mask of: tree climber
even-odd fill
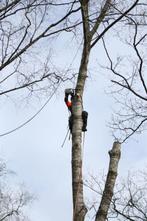
[[[64,100],[66,104],[67,107],[71,114],[69,118],[69,128],[72,133],[73,120],[72,109],[72,103],[74,96],[74,89],[66,89],[65,92],[65,96]],[[83,123],[82,130],[83,132],[87,131],[87,124],[88,112],[84,111],[82,111],[82,117]]]

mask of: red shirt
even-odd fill
[[[71,101],[67,101],[66,104],[69,109],[72,105],[72,102]]]

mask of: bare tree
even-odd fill
[[[118,57],[115,63],[113,59],[112,59],[110,51],[107,47],[106,43],[103,38],[103,43],[107,57],[110,63],[110,66],[106,68],[111,71],[112,75],[112,82],[114,86],[114,96],[116,100],[119,105],[119,109],[116,110],[111,123],[110,124],[111,129],[112,127],[113,134],[115,138],[118,137],[121,142],[125,142],[129,138],[136,133],[141,133],[146,127],[147,116],[146,111],[147,93],[146,74],[145,76],[146,68],[146,53],[147,33],[142,26],[144,27],[147,23],[146,18],[146,14],[143,15],[142,20],[133,18],[129,16],[126,16],[127,23],[130,24],[129,29],[129,38],[125,42],[128,46],[128,57]]]
[[[27,89],[28,93],[31,93],[44,90],[46,92],[47,90],[51,91],[62,81],[66,81],[65,74],[64,75],[51,67],[49,46],[46,55],[40,54],[40,42],[42,39],[42,46],[45,44],[49,45],[50,40],[57,37],[62,32],[68,32],[79,24],[80,21],[75,21],[73,25],[70,17],[79,12],[80,8],[77,1],[71,1],[67,2],[63,1],[29,0],[28,1],[22,0],[11,0],[13,1],[2,0],[0,3],[0,67],[1,74],[0,81],[0,95],[7,95],[11,92],[22,89]],[[45,59],[42,59],[43,55]],[[54,15],[56,11],[56,16]]]
[[[73,221],[84,221],[87,212],[87,208],[84,201],[83,190],[82,161],[82,129],[83,123],[82,119],[83,103],[83,96],[85,84],[87,77],[88,66],[91,51],[102,39],[114,27],[119,24],[128,24],[128,16],[132,18],[131,22],[138,18],[140,24],[145,21],[141,19],[146,17],[141,7],[146,7],[145,1],[135,0],[125,2],[113,0],[97,1],[84,0],[64,1],[51,1],[41,0],[33,1],[29,0],[27,1],[19,0],[9,1],[3,0],[0,4],[0,30],[1,34],[0,43],[1,46],[0,69],[2,73],[0,83],[0,95],[6,95],[13,91],[17,91],[21,89],[28,89],[31,93],[40,88],[51,89],[62,81],[66,80],[65,75],[61,75],[50,68],[48,59],[43,64],[43,66],[38,66],[36,60],[31,64],[28,62],[30,58],[30,53],[36,52],[35,48],[42,41],[53,39],[64,32],[71,32],[75,33],[77,27],[81,34],[82,46],[82,52],[73,101],[72,110],[73,123],[72,128],[72,178],[73,200]],[[100,220],[102,221],[106,220],[107,215],[117,175],[117,169],[120,156],[120,142],[114,142],[112,150],[110,153],[110,166],[108,172],[108,177],[105,188],[99,208],[97,212],[96,221]],[[139,44],[145,38],[135,43]],[[27,70],[24,64],[27,64]],[[43,84],[41,87],[39,83]]]
[[[141,220],[139,221],[146,220],[147,218],[147,207],[146,190],[147,192],[146,184],[146,180],[145,173],[139,172],[135,174],[137,175],[129,174],[126,180],[121,183],[120,181],[119,189],[117,186],[112,202],[109,217],[114,218],[112,217],[116,217],[118,221],[119,220],[129,220],[134,221]]]
[[[11,220],[26,220],[27,218],[24,213],[24,209],[33,199],[33,198],[29,193],[28,191],[24,190],[20,187],[16,188],[16,186],[15,185],[15,189],[11,187],[11,184],[6,184],[6,180],[8,179],[8,176],[12,175],[12,171],[7,170],[6,165],[5,163],[1,161],[0,164],[0,221]],[[7,178],[7,179],[5,178],[6,176]]]
[[[73,106],[72,110],[73,118],[72,141],[72,168],[73,190],[73,207],[74,212],[73,219],[75,221],[83,221],[87,212],[87,209],[84,202],[83,191],[82,165],[81,143],[82,137],[82,113],[83,109],[82,100],[86,77],[87,79],[87,69],[91,50],[103,37],[111,28],[119,22],[126,21],[126,18],[129,13],[135,14],[134,13],[133,9],[139,6],[139,1],[133,1],[132,5],[127,5],[127,9],[123,6],[122,10],[118,10],[118,4],[114,1],[104,1],[104,4],[101,5],[100,11],[97,11],[97,15],[91,22],[90,17],[90,5],[91,7],[90,1],[80,1],[81,5],[81,9],[83,25],[83,32],[84,38],[83,49],[80,67],[76,86],[75,91],[75,95],[73,101]],[[108,179],[110,178],[108,182],[105,187],[104,194],[102,198],[100,206],[97,212],[96,221],[101,220],[106,220],[108,210],[113,193],[113,189],[115,184],[116,176],[112,177],[113,172],[109,174],[108,170]],[[117,164],[114,163],[114,167],[113,169],[117,175]],[[117,152],[119,152],[119,145],[116,145]],[[116,162],[118,163],[119,158],[119,154],[117,154],[117,158]],[[111,18],[111,12],[114,15]],[[111,186],[111,180],[112,178],[113,182]],[[114,159],[112,156],[112,162]],[[108,200],[105,199],[108,197]]]

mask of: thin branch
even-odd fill
[[[138,130],[147,120],[147,118],[146,118],[142,120],[135,129],[131,128],[132,129],[132,133],[131,133],[120,143],[123,143],[131,137],[134,133],[138,131]]]
[[[113,22],[107,27],[105,29],[94,41],[91,45],[91,48],[93,48],[98,41],[103,37],[105,33],[117,23],[124,17],[136,6],[139,1],[140,0],[136,0],[128,10],[127,10],[122,14]]]
[[[52,24],[47,28],[38,36],[34,39],[32,40],[19,51],[17,53],[13,54],[13,56],[10,55],[10,56],[5,63],[3,63],[0,67],[0,71],[15,60],[16,59],[19,57],[25,52],[32,46],[42,38],[47,37],[45,36],[49,36],[53,34],[54,34],[54,32],[49,34],[47,34],[50,29],[58,25],[64,21],[68,16],[74,13],[79,11],[81,9],[80,7],[74,10],[69,10],[69,12],[64,16],[56,22]],[[62,32],[62,29],[61,30]]]
[[[137,55],[140,61],[139,70],[138,70],[140,78],[141,81],[144,89],[147,95],[147,87],[142,74],[143,62],[143,60],[137,47],[137,46],[147,35],[147,34],[142,37],[138,42],[136,42],[137,40],[138,26],[134,20],[135,27],[135,31],[133,43],[134,48]]]
[[[36,84],[53,75],[55,75],[56,80],[57,78],[57,83],[59,83],[60,79],[62,82],[62,77],[58,76],[54,73],[49,73],[49,74],[42,76],[40,79],[32,81],[28,83],[26,83],[20,86],[13,88],[12,88],[8,90],[6,90],[2,92],[0,92],[0,96],[4,94],[7,94],[11,92],[25,88],[26,88],[35,84]],[[64,82],[64,79],[63,80]]]
[[[132,92],[134,95],[142,99],[143,100],[147,101],[147,98],[146,98],[143,96],[139,94],[134,90],[133,90],[128,81],[124,76],[115,71],[115,69],[113,67],[113,63],[111,59],[107,48],[105,42],[103,38],[102,39],[104,48],[107,56],[110,63],[110,69],[114,74],[122,79],[123,79],[126,84],[126,85],[114,80],[111,80],[112,82],[122,87],[123,88],[125,88]]]
[[[106,1],[101,11],[99,16],[97,17],[94,25],[92,30],[90,32],[91,37],[95,34],[98,29],[99,26],[105,17],[108,12],[109,8],[110,8],[111,2],[113,0],[106,0]]]

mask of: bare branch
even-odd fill
[[[139,1],[140,0],[136,0],[129,9],[128,9],[123,13],[114,21],[107,27],[106,27],[104,31],[102,31],[102,33],[98,35],[98,36],[91,45],[91,48],[94,47],[97,42],[103,37],[106,32],[116,24],[123,18],[136,6]]]

